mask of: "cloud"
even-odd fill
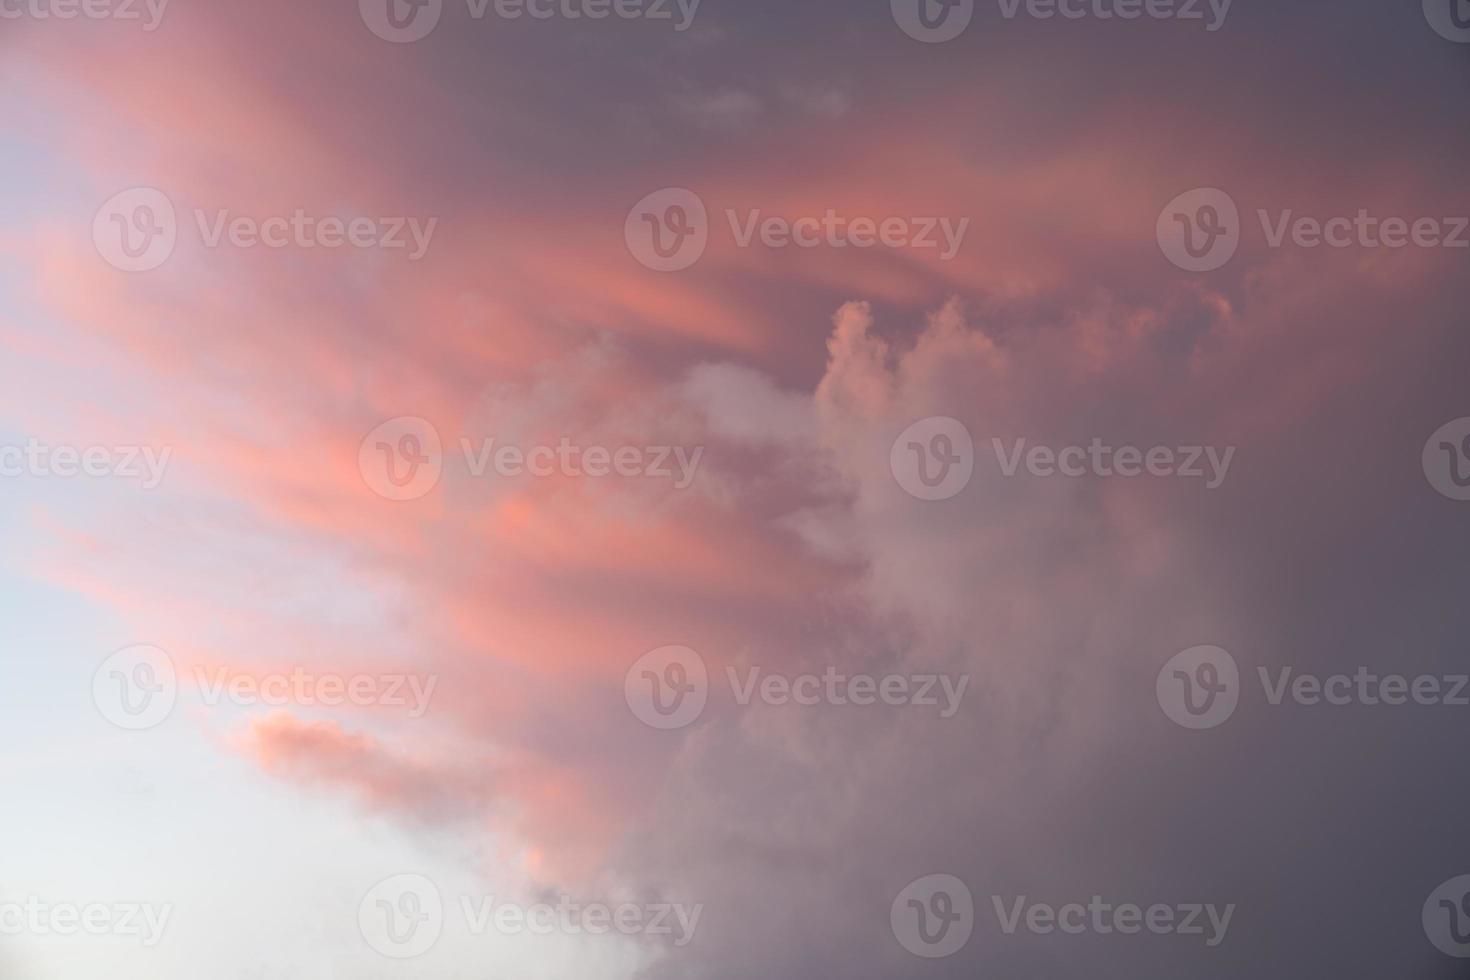
[[[1456,717],[1273,714],[1247,704],[1237,724],[1199,739],[1172,727],[1153,702],[1153,673],[1180,648],[1218,642],[1254,665],[1454,667],[1463,630],[1463,535],[1415,469],[1424,435],[1463,411],[1466,289],[1459,256],[1415,251],[1273,250],[1254,239],[1217,275],[1183,275],[1161,256],[1151,231],[1161,206],[1184,188],[1220,183],[1243,211],[1463,213],[1454,55],[1402,9],[1347,4],[1324,31],[1318,11],[1264,7],[1204,41],[1148,23],[1132,34],[993,24],[936,53],[898,38],[885,9],[755,3],[773,26],[730,32],[715,22],[671,73],[667,38],[445,29],[419,47],[364,47],[355,10],[282,3],[178,12],[144,57],[105,34],[14,32],[3,40],[16,103],[45,106],[15,124],[48,211],[7,231],[0,246],[22,271],[5,329],[0,409],[25,430],[174,446],[177,481],[155,498],[49,496],[6,555],[21,570],[83,596],[190,663],[260,669],[303,661],[408,665],[443,676],[432,714],[413,725],[378,716],[254,718],[234,743],[267,774],[313,798],[340,796],[419,835],[513,836],[540,884],[616,884],[707,904],[700,940],[651,974],[687,978],[910,975],[917,967],[888,932],[888,901],[914,877],[941,871],[964,876],[985,912],[990,895],[1241,902],[1240,939],[1203,962],[1187,945],[983,936],[931,976],[1065,974],[1080,958],[1128,975],[1390,975],[1422,940],[1393,913],[1470,856],[1457,848]],[[85,233],[97,202],[124,185],[164,183],[180,209],[439,214],[435,251],[412,268],[370,255],[224,253],[187,243],[157,276],[125,276],[101,263]],[[386,417],[427,417],[445,438],[702,448],[699,478],[682,491],[655,480],[483,480],[451,467],[433,495],[404,505],[375,498],[356,467],[360,439]],[[726,207],[773,215],[970,216],[971,233],[952,263],[912,251],[739,248],[724,232]],[[767,673],[926,672],[970,677],[960,714],[735,703],[723,679],[753,666]],[[1218,492],[1184,480],[1004,477],[991,442],[1083,446],[1097,436],[1115,444],[1237,446],[1234,468]],[[658,276],[634,262],[619,234],[627,207],[657,185],[697,187],[715,221],[710,249],[688,273]],[[645,651],[677,642],[699,650],[719,687],[701,721],[679,733],[652,732],[623,703],[624,672]],[[980,457],[970,486],[949,501],[915,500],[889,468],[897,434],[929,415],[962,420]],[[1344,76],[1338,67],[1381,60],[1388,38],[1405,69]],[[758,30],[782,35],[749,83]],[[1347,902],[1370,880],[1384,903]]]
[[[456,771],[438,764],[415,761],[391,751],[368,735],[347,733],[338,721],[302,721],[281,710],[251,722],[242,739],[242,745],[265,772],[316,789],[326,788],[349,793],[373,810],[391,812],[433,822],[460,820],[489,808],[494,797],[494,775],[486,769],[467,764]]]

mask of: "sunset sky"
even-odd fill
[[[559,0],[539,19],[461,0],[129,3],[139,16],[49,17],[68,0],[0,0],[0,538],[0,980],[676,980],[1036,977],[1456,977],[1467,968],[1425,936],[1440,884],[1470,872],[1469,706],[1272,703],[1260,674],[1456,676],[1470,672],[1470,505],[1434,468],[1470,405],[1470,221],[1470,8],[1462,0],[1198,2],[1201,18],[1098,16],[1129,0],[1063,0],[1077,18],[984,0],[925,9],[971,18],[957,37],[918,39],[907,0],[669,0],[667,16],[568,17],[598,0]],[[1188,935],[1005,932],[998,905],[1089,901],[1235,906],[1227,937],[1215,947]],[[477,931],[462,909],[495,902],[700,908],[693,934]],[[1219,477],[1005,472],[1019,439],[1027,446],[1195,447]],[[974,893],[974,936],[952,955],[913,955],[896,921],[906,885],[941,873]],[[1241,674],[1232,718],[1190,731],[1163,704],[1170,657],[1201,645],[1229,651]],[[742,698],[734,677],[934,677],[937,705]],[[168,907],[159,941],[6,928],[5,908],[31,903]],[[415,956],[385,955],[367,925],[382,881],[431,880],[446,906],[437,941]],[[132,730],[107,693],[136,674],[138,647],[166,655],[178,702]],[[668,679],[695,653],[704,708],[680,725],[638,707],[645,677]],[[1219,216],[1239,245],[1218,267],[1193,271],[1167,234],[1179,215],[1192,233]],[[965,433],[966,485],[925,491],[903,467],[912,431],[920,466]],[[367,698],[220,696],[294,677],[372,680]],[[705,249],[668,272],[640,234],[677,233],[683,214]],[[167,226],[172,251],[141,269],[116,238]],[[68,475],[54,448],[105,449],[111,472]],[[323,218],[365,229],[364,244],[322,245]],[[765,219],[805,220],[809,246],[760,230]],[[1293,224],[1359,218],[1337,245]],[[428,14],[440,19],[418,40],[382,36]],[[50,463],[5,471],[30,445],[50,448]],[[506,445],[528,458],[511,474],[489,454]],[[1402,245],[1384,244],[1387,218],[1411,229]]]

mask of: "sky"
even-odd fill
[[[1470,605],[1469,189],[1470,8],[1464,1],[1156,0],[739,0],[0,1],[0,769],[0,980],[676,980],[1032,977],[1466,977],[1470,964],[1470,838],[1465,835]]]

